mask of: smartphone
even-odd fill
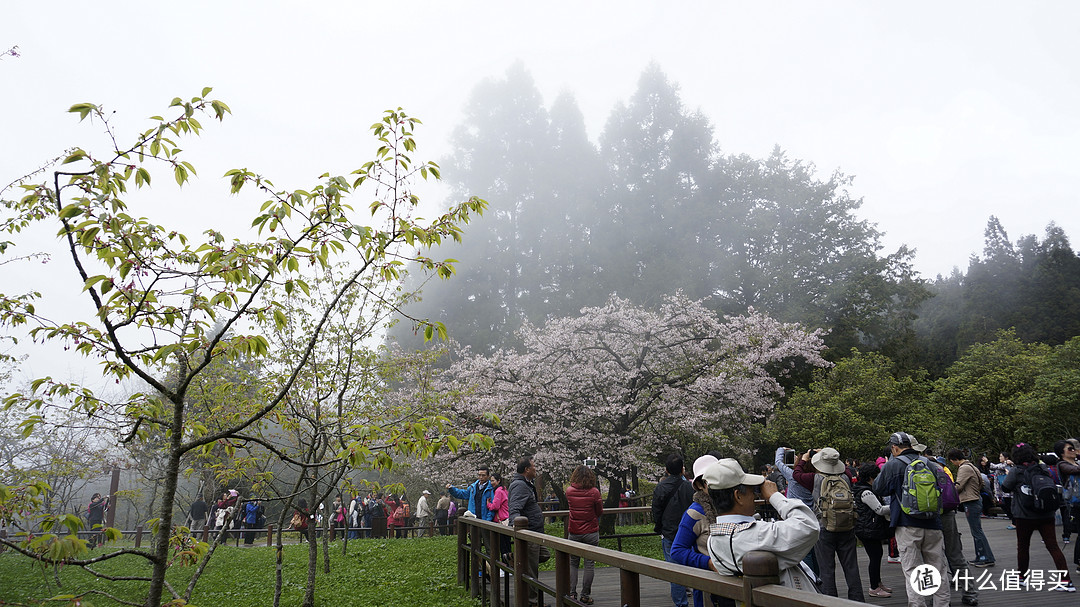
[[[794,466],[795,462],[795,451],[791,449],[786,449],[784,455],[784,463],[790,466]]]

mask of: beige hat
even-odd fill
[[[693,478],[695,482],[704,475],[705,471],[712,465],[719,461],[716,457],[707,454],[701,456],[694,461],[692,468],[693,474]]]
[[[812,458],[811,462],[816,470],[825,474],[839,474],[844,472],[846,468],[844,464],[840,460],[840,453],[835,449],[830,447],[826,447],[817,452]]]
[[[908,436],[910,439],[912,448],[919,453],[923,453],[927,449],[926,445],[919,442],[914,436],[909,434]]]
[[[709,466],[702,476],[710,489],[726,489],[735,487],[739,485],[755,486],[763,484],[765,480],[764,476],[745,473],[738,461],[732,458],[724,458]]]

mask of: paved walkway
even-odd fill
[[[983,519],[984,529],[997,559],[996,566],[986,569],[971,568],[972,576],[982,576],[986,587],[979,595],[979,606],[995,607],[1058,606],[1080,607],[1080,593],[1067,594],[1059,592],[1003,590],[1001,579],[1004,572],[1016,569],[1017,561],[1015,532],[1007,529],[1008,519]],[[604,567],[596,570],[593,593],[597,607],[619,607],[619,581],[618,570]],[[866,595],[866,602],[873,605],[900,607],[906,605],[903,576],[900,565],[887,563],[883,558],[882,569],[883,584],[894,589],[893,597],[887,599],[873,598]],[[650,578],[641,577],[642,605],[666,607],[671,605],[669,585]],[[1039,536],[1034,534],[1031,544],[1031,569],[1047,572],[1055,567]],[[966,556],[974,559],[974,550],[963,514],[958,521]],[[865,594],[868,580],[866,576],[868,562],[864,551],[859,548],[860,568]],[[1072,548],[1071,544],[1064,549],[1067,562],[1071,565],[1074,578],[1080,579],[1072,562]],[[842,597],[846,591],[846,584],[841,571],[837,571],[837,585]],[[541,572],[541,580],[554,586],[554,571]],[[954,591],[952,605],[961,606],[960,593]],[[547,597],[547,603],[552,604],[551,598]],[[1060,542],[1060,525],[1057,537]],[[1074,535],[1074,543],[1078,538]]]

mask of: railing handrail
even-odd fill
[[[853,607],[864,604],[846,599],[796,590],[779,585],[777,559],[773,553],[762,551],[753,551],[744,557],[745,578],[718,575],[714,572],[594,546],[525,529],[527,519],[518,516],[517,524],[524,528],[518,529],[476,518],[458,519],[460,524],[477,527],[481,533],[495,533],[509,536],[526,543],[535,542],[554,551],[586,558],[630,573],[635,586],[638,574],[662,581],[676,583],[710,593],[742,601],[749,607]],[[470,534],[462,530],[458,534],[459,542],[458,557],[459,579],[470,586],[476,583],[475,575],[460,575],[481,570],[478,566],[471,567],[460,561],[471,552],[460,545]],[[551,595],[552,589],[537,581],[534,585]],[[564,605],[563,598],[555,596],[555,605]],[[494,557],[487,555],[480,558],[485,561],[493,561]],[[634,596],[638,593],[636,587],[630,594]]]

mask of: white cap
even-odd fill
[[[765,480],[764,476],[745,473],[738,461],[732,458],[726,458],[718,461],[710,466],[703,475],[709,489],[726,489],[735,487],[739,485],[755,486],[763,484]]]

